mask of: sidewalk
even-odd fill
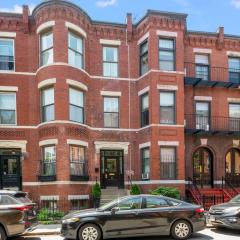
[[[61,225],[59,224],[52,224],[50,225],[38,225],[33,231],[27,232],[23,235],[28,236],[45,235],[55,235],[60,234]]]

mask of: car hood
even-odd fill
[[[226,202],[228,203],[225,203],[213,206],[212,209],[216,209],[223,210],[227,208],[235,207],[239,207],[240,209],[240,203]]]
[[[63,220],[71,218],[80,217],[92,216],[96,214],[97,213],[96,209],[87,209],[85,210],[75,211],[70,213],[63,217]]]

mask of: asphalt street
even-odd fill
[[[209,240],[214,239],[219,240],[223,240],[227,239],[228,240],[239,240],[240,238],[240,231],[236,231],[223,229],[217,230],[219,229],[206,229],[202,231],[193,235],[192,236],[190,239],[198,240],[202,239]],[[54,235],[52,236],[42,236],[22,237],[18,237],[11,239],[14,240],[63,240],[62,236]],[[168,237],[150,237],[146,238],[133,238],[133,240],[169,240],[172,238]],[[130,238],[127,239],[130,240]],[[125,239],[120,239],[123,240]]]

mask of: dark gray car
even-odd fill
[[[32,201],[29,200],[26,193],[20,191],[16,191],[0,190],[0,240],[4,240],[8,237],[19,235],[32,228],[37,224],[37,219],[35,205]]]
[[[209,221],[213,226],[220,227],[224,227],[234,229],[240,229],[240,194],[230,200],[229,202],[217,205],[211,207],[209,211]]]

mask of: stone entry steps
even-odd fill
[[[126,189],[119,189],[116,187],[109,187],[105,189],[101,189],[102,193],[101,197],[100,206],[118,198],[120,198],[128,195],[128,193]]]

